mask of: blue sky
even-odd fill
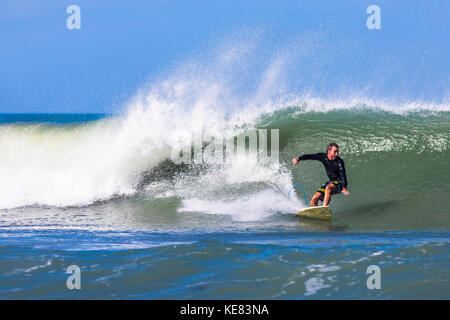
[[[0,112],[116,112],[135,94],[138,89],[170,74],[176,65],[183,61],[208,59],[207,51],[235,38],[245,42],[245,34],[258,34],[258,45],[249,64],[264,65],[264,61],[278,50],[288,50],[290,55],[299,57],[288,73],[289,88],[293,91],[309,90],[320,96],[353,94],[361,92],[372,98],[384,98],[411,101],[417,100],[439,102],[448,101],[450,77],[449,63],[450,1],[346,1],[279,1],[260,0],[194,1],[80,0],[63,1],[1,0],[0,5]],[[66,29],[66,8],[73,3],[81,8],[81,30]],[[381,8],[381,30],[370,30],[366,27],[367,7],[374,4]],[[258,73],[257,68],[251,67],[248,72]]]

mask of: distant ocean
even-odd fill
[[[0,114],[0,298],[5,299],[113,299],[117,298],[150,299],[450,299],[450,165],[450,114],[448,109],[423,106],[402,108],[365,104],[339,105],[307,101],[286,103],[272,108],[254,109],[223,114],[201,109],[196,112],[182,112],[175,107],[148,99],[149,106],[132,108],[122,115],[86,114]],[[179,127],[193,133],[196,129],[225,131],[228,137],[238,134],[239,130],[279,129],[279,165],[249,164],[177,164],[171,161],[171,149],[184,144],[170,135]],[[350,196],[337,195],[332,198],[333,217],[330,222],[299,218],[294,214],[305,206],[303,190],[287,194],[295,183],[306,189],[308,203],[315,190],[327,180],[323,166],[318,162],[306,161],[294,168],[290,159],[303,154],[322,152],[330,141],[337,142],[346,165]],[[67,267],[77,265],[81,271],[81,290],[69,290],[66,285]],[[381,289],[369,289],[367,283],[372,265],[379,266]]]

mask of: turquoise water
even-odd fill
[[[150,113],[117,117],[101,115],[1,115],[0,138],[1,159],[0,238],[0,298],[51,299],[105,298],[164,299],[450,299],[449,266],[449,190],[449,112],[418,111],[399,113],[363,108],[310,112],[301,105],[284,107],[276,112],[263,113],[245,125],[249,128],[279,129],[280,166],[273,168],[262,166],[176,165],[169,161],[167,152],[169,124],[177,119],[169,115],[167,121]],[[336,195],[332,201],[332,221],[318,221],[299,218],[294,214],[304,206],[303,190],[288,199],[287,192],[294,183],[301,183],[307,191],[308,200],[316,188],[327,180],[321,164],[308,161],[293,169],[289,159],[301,154],[317,152],[332,139],[338,143],[347,168],[350,196]],[[69,290],[66,285],[69,265],[78,265],[81,271],[81,290]],[[381,289],[367,289],[367,268],[373,264],[380,268]],[[224,120],[221,128],[235,127]]]
[[[51,123],[55,124],[62,123],[60,124],[69,123],[77,123],[91,121],[99,120],[108,116],[107,114],[82,114],[58,114],[36,113],[23,113],[19,114],[13,113],[0,113],[0,123]]]

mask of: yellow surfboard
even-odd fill
[[[326,220],[331,220],[331,210],[330,206],[318,206],[314,207],[309,207],[302,210],[297,213],[298,216],[315,219]]]

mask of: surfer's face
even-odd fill
[[[339,149],[333,146],[330,151],[329,149],[327,155],[327,156],[329,160],[335,160],[338,155]]]

